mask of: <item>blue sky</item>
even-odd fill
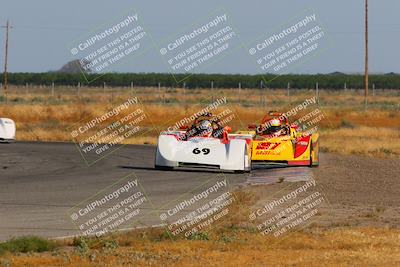
[[[73,0],[65,1],[43,0],[1,0],[0,17],[0,24],[4,25],[8,18],[14,27],[10,33],[9,69],[12,72],[44,72],[57,69],[73,58],[67,46],[72,42],[88,34],[98,27],[123,14],[128,10],[134,8],[142,19],[156,44],[175,35],[196,21],[204,19],[212,12],[223,8],[234,23],[241,44],[250,43],[302,13],[307,8],[312,8],[322,23],[330,41],[329,48],[316,57],[301,63],[291,72],[302,73],[326,73],[337,71],[352,73],[363,71],[364,36],[363,31],[363,0],[290,0],[269,1],[253,0],[248,1],[210,0],[203,1],[183,0],[160,1],[90,0],[81,1]],[[397,47],[400,42],[400,0],[370,0],[370,71],[377,73],[400,72],[400,54]],[[208,73],[235,73],[252,74],[258,72],[245,49],[238,49],[201,71]],[[129,60],[124,64],[116,66],[111,70],[118,72],[169,72],[156,47],[149,47],[144,54]],[[4,28],[0,36],[0,63],[4,63]]]

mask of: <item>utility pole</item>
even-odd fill
[[[3,76],[4,80],[4,94],[6,102],[7,104],[7,93],[8,81],[7,72],[8,54],[8,43],[9,29],[12,28],[9,24],[9,21],[7,20],[6,26],[1,26],[2,28],[6,28],[6,33],[5,50],[5,55],[4,72]]]
[[[365,83],[365,107],[367,110],[368,100],[368,90],[369,86],[368,67],[368,0],[365,0]]]

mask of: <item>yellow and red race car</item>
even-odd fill
[[[251,145],[251,160],[253,165],[277,163],[283,163],[289,166],[307,166],[311,167],[319,165],[319,149],[318,145],[319,137],[319,133],[298,132],[298,125],[294,124],[289,124],[288,118],[284,114],[272,111],[263,118],[260,125],[249,125],[248,130],[246,131],[240,131],[236,134],[247,134],[252,136]]]

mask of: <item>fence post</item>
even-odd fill
[[[186,105],[186,84],[184,81],[183,86],[183,104]]]
[[[135,95],[134,90],[134,85],[133,80],[130,85],[131,91],[131,95]]]
[[[107,92],[106,91],[106,84],[107,83],[103,82],[103,93]]]
[[[238,92],[239,96],[239,106],[241,103],[241,84],[239,81],[238,88],[239,94]]]
[[[319,85],[317,81],[316,83],[316,101],[318,105],[319,103]]]
[[[161,91],[161,85],[159,81],[157,84],[159,99],[160,103],[164,102],[163,101],[163,97]]]
[[[54,82],[52,82],[52,90],[51,93],[53,97],[54,95]]]
[[[287,95],[289,98],[290,94],[290,82],[288,82],[287,87]]]
[[[215,88],[214,87],[214,83],[215,82],[211,81],[211,89]]]
[[[79,97],[80,93],[80,85],[81,85],[79,81],[78,83],[77,94]]]
[[[373,93],[372,95],[375,96],[375,84],[373,83],[372,87],[373,91],[372,89]]]
[[[183,91],[183,100],[182,100],[184,105],[186,105],[186,82],[183,82],[183,89],[182,87]]]

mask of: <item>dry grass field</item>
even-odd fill
[[[228,207],[230,211],[223,223],[216,226],[205,232],[201,232],[187,238],[179,237],[173,238],[162,228],[151,228],[121,233],[116,233],[98,238],[79,238],[50,241],[43,241],[44,244],[36,246],[41,252],[18,253],[6,252],[0,253],[0,265],[5,266],[159,266],[314,266],[399,266],[400,262],[400,230],[382,227],[355,227],[351,228],[342,226],[330,227],[314,226],[291,232],[277,238],[270,236],[263,236],[253,227],[246,224],[247,209],[255,200],[253,195],[237,192],[238,201]],[[24,240],[24,245],[9,242],[11,249],[24,252],[29,247],[34,248],[35,242],[28,240]]]
[[[45,240],[37,250],[36,245],[26,240],[17,245],[10,241],[8,250],[2,252],[0,247],[0,266],[243,266],[400,266],[400,230],[386,225],[359,225],[351,227],[343,224],[332,226],[314,225],[299,231],[289,233],[283,238],[265,237],[245,223],[247,214],[242,208],[251,205],[254,199],[245,194],[240,196],[241,207],[230,207],[230,214],[222,224],[208,232],[189,238],[171,239],[164,229],[148,229],[98,238],[51,241]],[[186,117],[197,112],[217,99],[226,97],[227,105],[218,109],[217,113],[228,107],[236,117],[229,123],[234,131],[246,128],[248,124],[258,122],[270,110],[286,112],[316,95],[313,90],[291,91],[289,97],[286,90],[267,90],[247,89],[215,90],[156,88],[55,88],[54,93],[51,88],[12,87],[6,103],[0,101],[0,117],[10,117],[17,122],[17,139],[27,141],[73,141],[71,129],[102,115],[130,98],[138,97],[147,117],[141,126],[146,129],[146,134],[125,139],[123,143],[140,144],[155,144],[158,133]],[[370,97],[367,111],[364,106],[364,99],[360,91],[335,92],[327,90],[320,90],[319,105],[313,105],[295,115],[294,120],[315,109],[320,109],[324,116],[317,124],[321,137],[321,150],[341,154],[353,154],[396,159],[400,157],[400,91],[376,91],[376,95]],[[344,188],[335,193],[341,199]],[[126,114],[120,114],[113,119],[118,119]],[[375,220],[375,215],[367,218]],[[327,180],[334,178],[328,175]]]
[[[71,134],[71,128],[100,116],[130,98],[137,96],[148,118],[140,125],[146,127],[146,134],[125,139],[122,143],[139,144],[155,144],[158,133],[174,124],[181,119],[190,116],[218,99],[226,97],[227,103],[218,109],[229,108],[235,115],[235,119],[229,122],[234,131],[246,128],[249,123],[259,122],[268,110],[286,112],[316,95],[314,90],[291,90],[288,97],[287,90],[229,89],[215,89],[149,88],[66,88],[53,88],[11,87],[6,103],[0,104],[0,116],[13,118],[17,124],[17,140],[24,141],[73,141]],[[319,96],[319,105],[310,105],[306,110],[298,112],[293,119],[297,118],[317,108],[323,112],[324,116],[317,124],[321,135],[321,147],[323,151],[347,154],[359,154],[380,157],[400,157],[400,92],[393,90],[376,90],[375,96],[370,96],[368,110],[364,109],[364,99],[361,91],[351,90],[338,92],[321,89]]]
[[[398,241],[400,236],[400,230],[362,228],[358,229],[336,230],[324,231],[317,229],[310,232],[299,232],[294,234],[278,243],[270,244],[271,240],[259,235],[239,230],[222,233],[207,240],[184,240],[178,241],[164,240],[157,238],[155,233],[146,237],[139,237],[135,235],[126,235],[95,245],[91,248],[75,247],[71,245],[60,247],[57,251],[42,253],[34,253],[18,255],[6,254],[0,261],[3,266],[140,266],[400,266],[400,249]]]

